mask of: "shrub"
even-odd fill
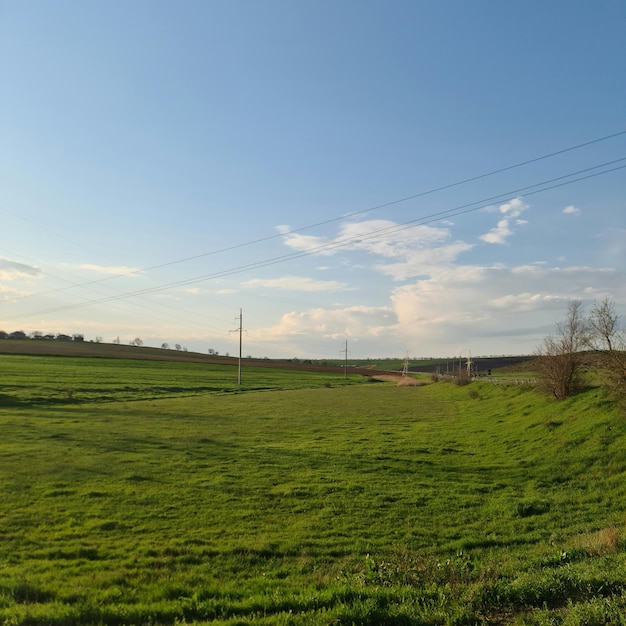
[[[516,506],[516,515],[519,517],[529,517],[535,515],[540,515],[549,511],[550,507],[549,503],[536,501],[528,502],[518,502]]]
[[[455,380],[457,386],[463,386],[467,385],[471,383],[471,379],[469,375],[464,371],[460,370]]]

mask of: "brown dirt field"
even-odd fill
[[[236,366],[239,358],[231,356],[225,356],[205,355],[200,353],[177,350],[104,343],[30,339],[18,340],[2,340],[0,342],[0,354],[77,357],[130,359],[215,364]],[[242,360],[249,366],[335,373],[344,373],[344,368],[339,366],[325,366],[313,364],[294,363],[290,361],[263,359],[246,358]],[[359,368],[351,367],[348,373],[366,376],[373,376],[377,371],[369,367]]]

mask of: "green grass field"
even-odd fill
[[[278,625],[339,624],[626,624],[626,420],[598,388],[561,403],[549,401],[530,387],[479,382],[462,388],[448,382],[409,388],[327,373],[246,368],[242,388],[237,387],[234,367],[203,364],[3,355],[0,364],[0,624],[162,624],[189,623]]]

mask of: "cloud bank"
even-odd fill
[[[616,267],[556,266],[537,259],[515,264],[494,260],[488,263],[461,263],[461,256],[480,247],[493,250],[509,241],[518,228],[528,224],[521,217],[530,207],[521,197],[484,211],[498,216],[496,224],[471,241],[456,240],[452,234],[453,224],[408,226],[388,220],[368,220],[342,223],[334,236],[306,236],[285,232],[283,242],[291,249],[318,255],[333,255],[341,250],[347,259],[360,252],[359,268],[390,280],[383,287],[380,306],[358,307],[352,306],[320,307],[303,311],[292,311],[283,315],[274,326],[263,329],[260,334],[275,339],[309,335],[330,340],[350,337],[359,341],[365,350],[379,346],[381,338],[388,342],[389,353],[401,354],[410,348],[416,354],[456,354],[462,345],[477,354],[532,352],[561,316],[570,300],[579,299],[591,302],[605,297],[626,301],[626,283],[624,270]],[[581,211],[571,204],[562,211],[569,215],[578,215]],[[363,252],[369,261],[363,265]]]

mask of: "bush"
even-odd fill
[[[471,379],[469,375],[464,370],[460,370],[455,380],[457,386],[463,386],[467,385],[471,383]]]

